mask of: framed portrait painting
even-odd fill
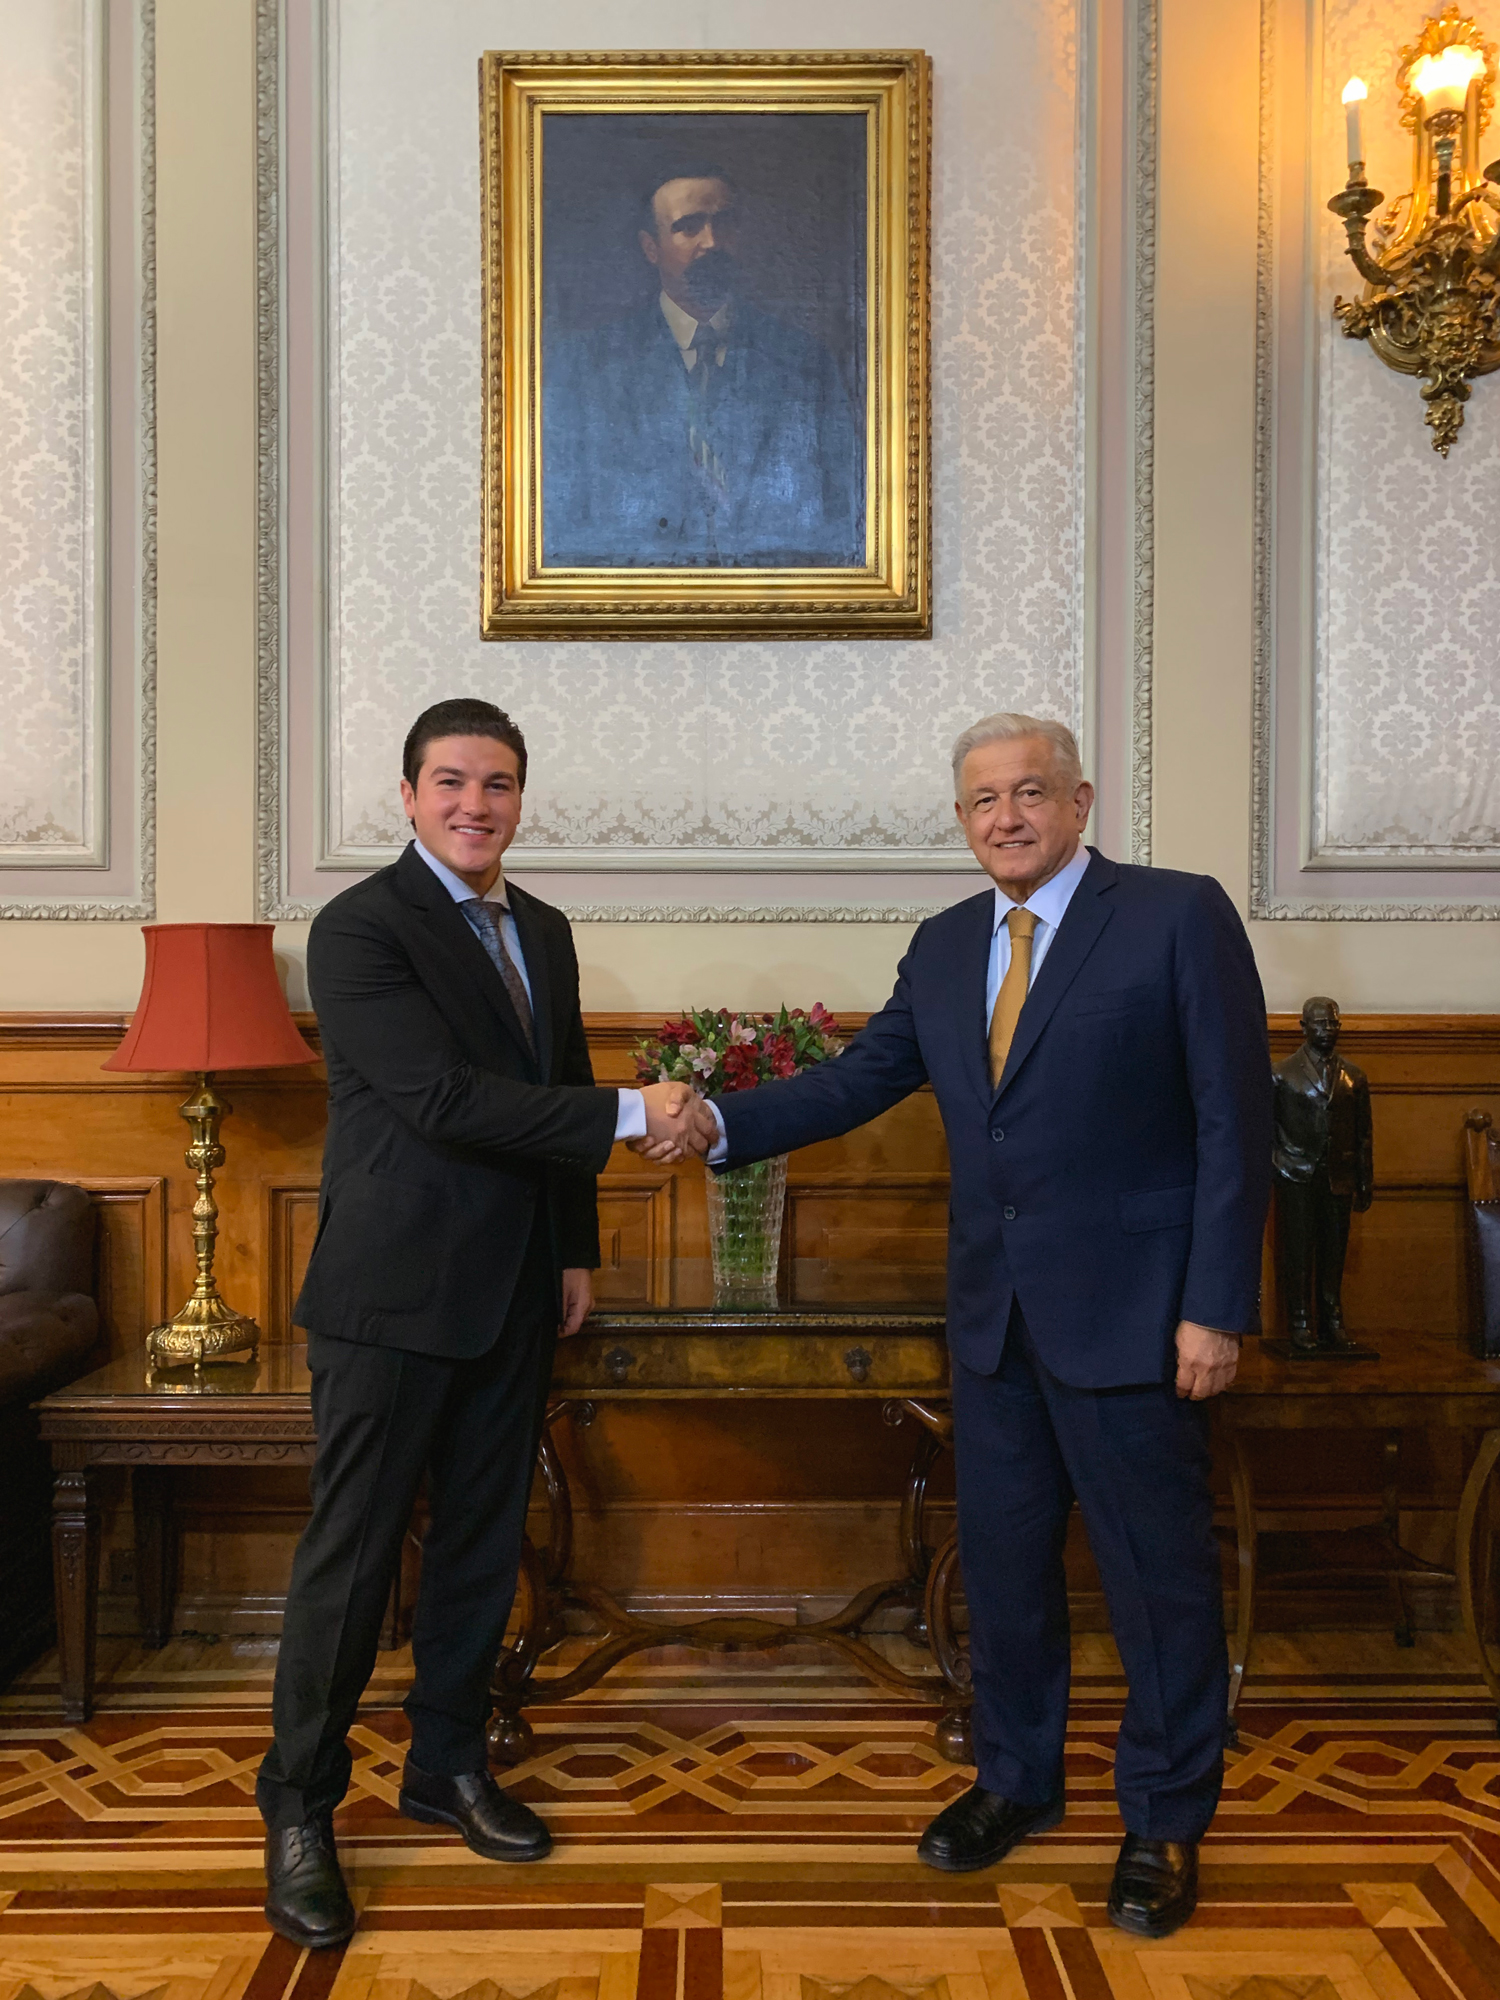
[[[485,55],[481,65],[484,319],[483,630],[484,637],[930,636],[928,308],[928,59],[912,53]]]

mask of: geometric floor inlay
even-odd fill
[[[41,1682],[0,1714],[0,2000],[1495,2000],[1500,1993],[1500,1747],[1493,1710],[1463,1675],[1266,1684],[1246,1700],[1219,1817],[1202,1850],[1199,1912],[1175,1938],[1149,1945],[1110,1928],[1104,1906],[1120,1831],[1110,1785],[1122,1690],[1112,1673],[1081,1674],[1070,1719],[1067,1817],[1000,1867],[967,1877],[936,1876],[914,1860],[919,1829],[970,1778],[935,1755],[931,1711],[870,1692],[837,1663],[745,1670],[665,1654],[618,1671],[590,1700],[533,1714],[538,1754],[504,1780],[548,1818],[557,1844],[549,1862],[521,1870],[478,1861],[455,1837],[404,1821],[395,1809],[406,1730],[390,1665],[354,1730],[355,1777],[337,1832],[361,1923],[344,1952],[306,1955],[264,1928],[254,1773],[269,1733],[263,1681],[139,1676],[83,1729],[57,1723]]]

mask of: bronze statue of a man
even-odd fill
[[[1275,1132],[1273,1163],[1279,1261],[1291,1349],[1300,1354],[1348,1352],[1355,1344],[1344,1335],[1341,1289],[1352,1211],[1367,1211],[1373,1198],[1373,1158],[1370,1092],[1365,1073],[1339,1056],[1340,1010],[1331,997],[1309,997],[1300,1014],[1305,1040],[1295,1053],[1273,1068]]]

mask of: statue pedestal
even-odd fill
[[[1264,1350],[1284,1360],[1295,1363],[1329,1362],[1377,1361],[1381,1358],[1379,1351],[1352,1340],[1343,1340],[1335,1345],[1308,1348],[1295,1345],[1291,1340],[1282,1338],[1269,1338],[1262,1341]]]

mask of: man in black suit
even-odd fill
[[[859,567],[864,559],[863,432],[836,361],[816,339],[760,310],[743,296],[735,250],[736,192],[725,171],[711,163],[683,162],[666,166],[646,191],[637,241],[658,285],[640,309],[603,327],[547,340],[543,371],[544,553],[549,565]]]
[[[1196,1902],[1196,1848],[1220,1796],[1228,1680],[1205,1402],[1233,1381],[1240,1335],[1255,1325],[1272,1144],[1265,1007],[1246,932],[1222,888],[1208,877],[1115,864],[1080,841],[1093,800],[1071,733],[1055,722],[1000,713],[963,732],[952,754],[959,822],[993,886],[927,920],[913,936],[890,1000],[835,1062],[701,1108],[694,1137],[712,1163],[733,1167],[843,1133],[930,1082],[943,1119],[951,1161],[948,1304],[960,1549],[970,1621],[977,1783],[926,1829],[919,1858],[948,1871],[983,1868],[1062,1819],[1070,1656],[1063,1544],[1075,1498],[1089,1535],[1130,1688],[1114,1765],[1125,1834],[1107,1907],[1121,1929],[1161,1938],[1186,1921]]]
[[[517,830],[526,773],[526,743],[513,722],[490,703],[455,699],[426,710],[406,738],[401,794],[415,837],[396,863],[334,898],[312,923],[307,970],[328,1069],[329,1113],[317,1236],[294,1317],[306,1329],[318,1447],[312,1478],[313,1512],[294,1559],[273,1697],[274,1742],[260,1769],[256,1795],[267,1825],[268,1921],[292,1942],[316,1948],[345,1942],[355,1922],[336,1854],[331,1820],[351,1775],[346,1733],[374,1663],[380,1620],[421,1479],[426,1475],[429,1515],[413,1630],[414,1683],[405,1705],[412,1732],[399,1801],[407,1817],[456,1827],[474,1852],[510,1862],[543,1858],[552,1843],[542,1819],[494,1785],[485,1760],[490,1681],[511,1607],[555,1337],[576,1332],[590,1309],[598,1246],[595,1179],[616,1139],[680,1129],[662,1113],[667,1091],[595,1088],[580,1010],[577,963],[566,918],[502,876],[502,858]]]

